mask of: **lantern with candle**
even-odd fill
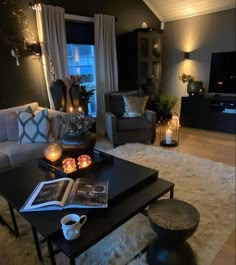
[[[61,146],[55,143],[53,143],[48,145],[47,145],[44,150],[44,155],[46,159],[50,161],[50,162],[54,164],[58,161],[62,154],[62,150]]]
[[[179,117],[176,113],[172,113],[171,118],[169,114],[167,115],[164,114],[161,119],[160,122],[160,145],[163,146],[170,147],[174,147],[179,145]]]

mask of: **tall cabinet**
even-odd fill
[[[150,95],[158,92],[160,84],[161,78],[161,64],[162,42],[162,33],[154,31],[146,31],[136,30],[130,34],[129,54],[128,58],[130,59],[128,63],[130,79],[132,84],[131,84],[134,88],[139,90],[141,94],[148,94]]]

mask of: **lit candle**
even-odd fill
[[[81,114],[83,111],[82,107],[79,106],[78,109],[78,110]]]
[[[73,112],[73,107],[69,107],[69,112],[73,113],[71,112]]]
[[[58,160],[61,156],[62,154],[62,150],[61,146],[55,143],[51,144],[45,147],[44,151],[44,155],[46,159],[52,162],[54,162]]]
[[[88,167],[91,163],[91,159],[89,155],[80,155],[78,158],[78,166],[79,168],[83,168]]]
[[[168,130],[167,128],[165,138],[166,144],[171,144],[172,140],[172,132],[169,128]]]
[[[64,159],[62,163],[64,172],[66,173],[70,173],[76,171],[76,162],[74,158],[67,158],[65,159]]]

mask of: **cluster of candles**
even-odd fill
[[[78,165],[78,167],[79,169],[87,167],[91,164],[91,157],[88,155],[80,155],[77,160],[77,165],[76,164],[76,159],[74,158],[67,158],[62,161],[62,163],[63,169],[65,173],[71,173],[75,171],[76,171]]]
[[[72,107],[69,107],[69,112],[72,113],[76,110]],[[83,111],[82,107],[79,106],[78,108],[78,112],[82,113]]]

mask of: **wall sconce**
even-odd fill
[[[185,60],[188,59],[186,60],[190,59],[190,52],[184,52],[184,58]]]
[[[31,50],[35,56],[40,56],[41,54],[41,50],[40,43],[39,42],[35,43],[37,42],[33,43],[29,46]]]

